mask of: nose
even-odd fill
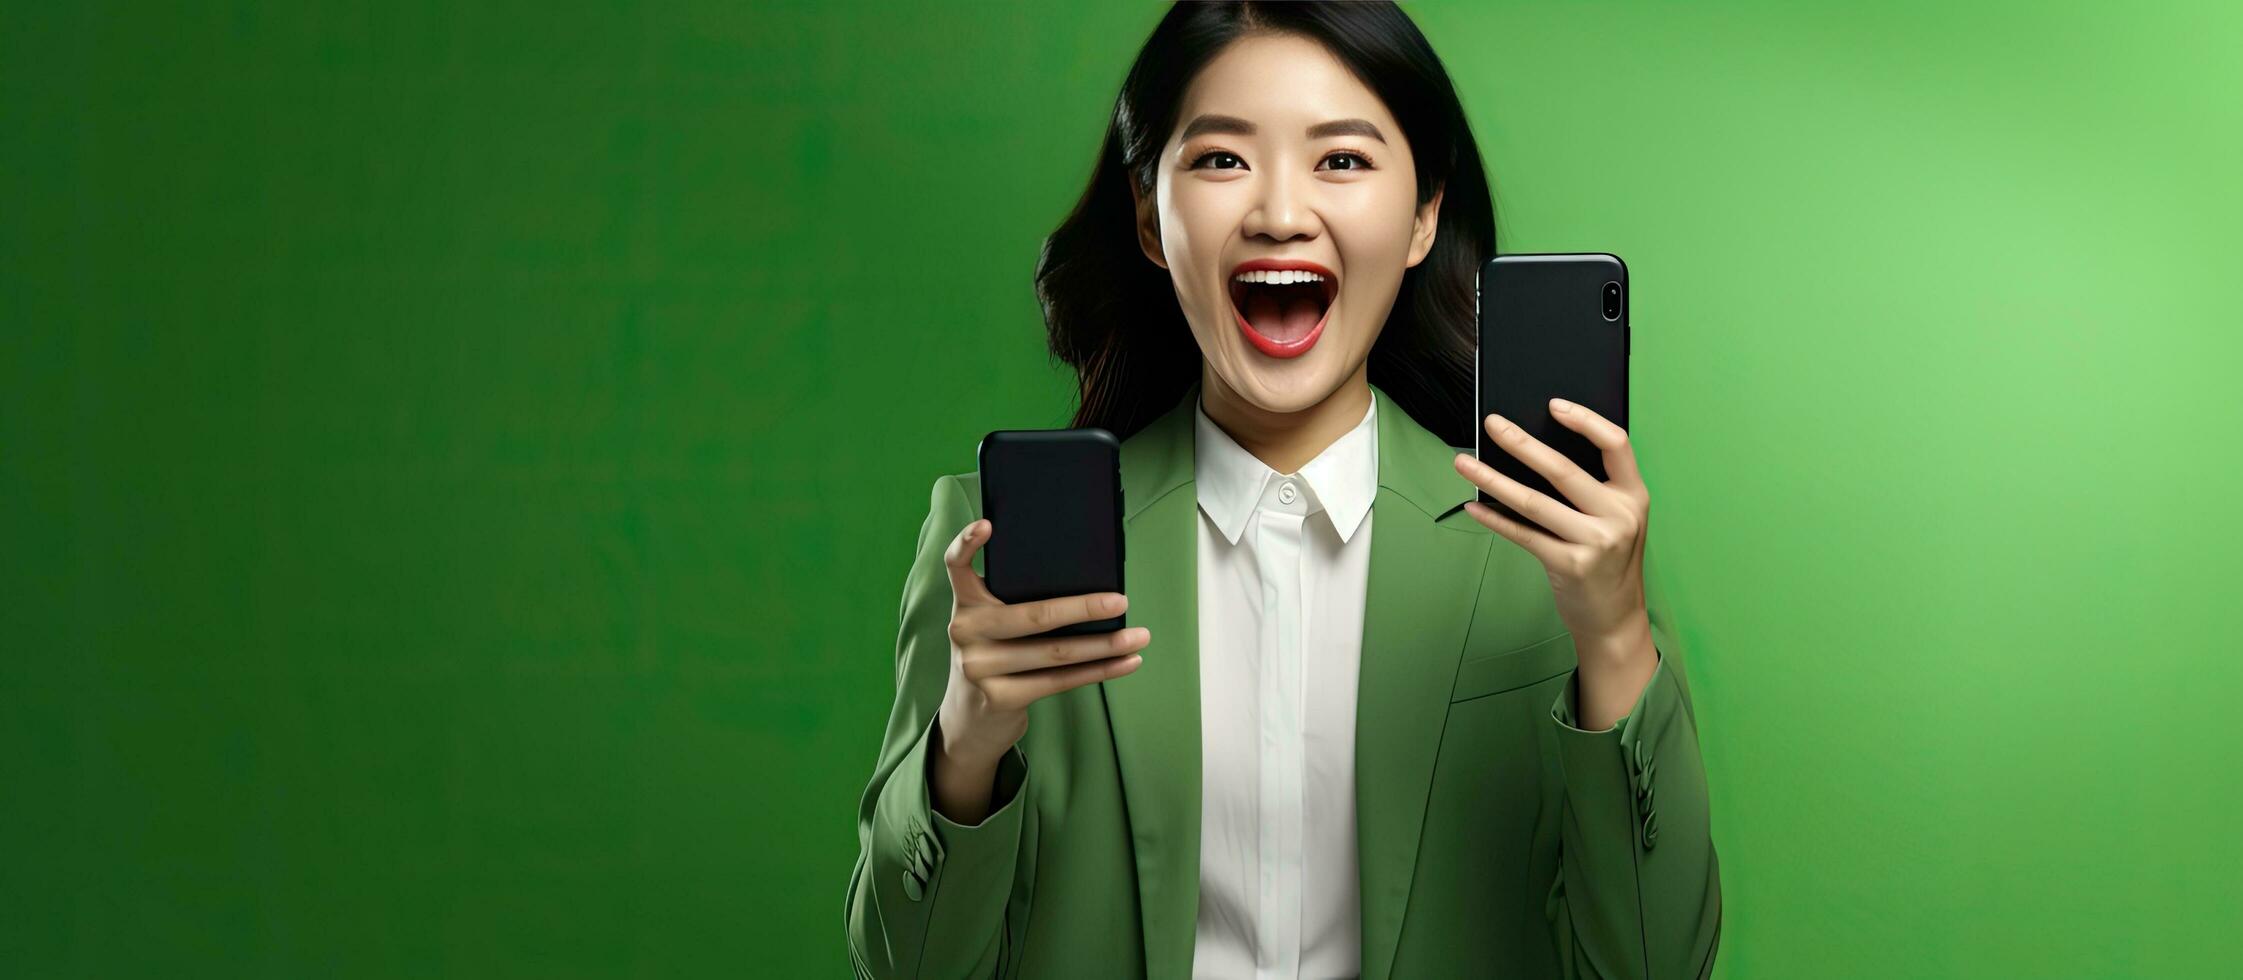
[[[1253,206],[1247,215],[1242,230],[1249,237],[1262,236],[1281,242],[1296,238],[1313,237],[1319,230],[1318,218],[1305,195],[1302,178],[1281,168],[1275,168],[1261,179]]]

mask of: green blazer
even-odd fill
[[[1684,665],[1666,612],[1654,598],[1649,610],[1661,663],[1632,712],[1610,731],[1574,728],[1576,656],[1539,561],[1461,511],[1472,489],[1454,470],[1451,450],[1375,387],[1379,460],[1359,680],[1356,755],[1363,977],[1705,977],[1719,941],[1720,895],[1705,781]],[[932,810],[926,780],[928,736],[950,673],[947,627],[953,601],[941,554],[981,509],[977,473],[939,477],[900,603],[895,696],[879,758],[858,810],[859,852],[846,897],[849,944],[857,974],[869,977],[1189,977],[1192,965],[1198,891],[1201,774],[1196,601],[1195,391],[1122,445],[1129,624],[1149,627],[1152,639],[1135,673],[1034,703],[1025,736],[999,767],[996,810],[977,826],[956,825]]]

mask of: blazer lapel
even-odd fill
[[[1200,835],[1201,759],[1196,592],[1197,502],[1193,474],[1195,385],[1174,408],[1123,444],[1122,469],[1125,516],[1125,593],[1130,599],[1126,622],[1150,629],[1152,640],[1143,652],[1144,662],[1132,675],[1101,684],[1121,779],[1135,862],[1148,976],[1187,976],[1191,970],[1196,919]]]
[[[1355,762],[1362,921],[1362,977],[1385,978],[1391,970],[1412,882],[1434,764],[1446,720],[1448,702],[1494,536],[1437,523],[1471,497],[1469,485],[1456,475],[1451,461],[1456,452],[1411,420],[1397,404],[1374,387],[1378,402],[1379,490],[1375,500],[1359,677]]]

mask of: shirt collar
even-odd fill
[[[1242,447],[1209,418],[1195,398],[1194,476],[1198,503],[1231,545],[1236,544],[1268,481],[1281,476]],[[1357,425],[1300,468],[1298,479],[1307,484],[1313,500],[1319,502],[1343,542],[1350,539],[1369,512],[1377,487],[1377,401],[1375,397]]]

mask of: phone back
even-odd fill
[[[1627,269],[1618,256],[1602,253],[1500,255],[1482,264],[1479,295],[1479,351],[1476,378],[1476,457],[1499,472],[1578,510],[1578,506],[1527,464],[1490,440],[1485,423],[1488,414],[1499,414],[1575,462],[1600,481],[1607,478],[1600,449],[1550,414],[1549,398],[1560,397],[1586,406],[1622,427],[1628,426],[1628,367],[1631,347]],[[1477,499],[1505,516],[1538,526],[1481,490]]]
[[[984,547],[984,578],[992,593],[1007,604],[1089,593],[1124,591],[1125,550],[1118,439],[1101,427],[1048,430],[1000,430],[985,435],[978,450],[984,516],[992,522],[992,537]],[[1125,615],[1103,620],[1065,625],[1038,635],[1059,636],[1109,632],[1124,628]]]

